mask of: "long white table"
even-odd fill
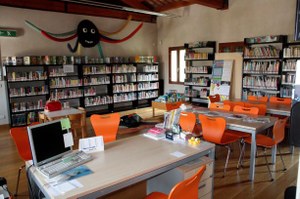
[[[33,166],[29,168],[29,173],[32,179],[47,198],[67,199],[68,198],[97,198],[142,181],[158,175],[204,156],[208,156],[214,160],[215,145],[204,141],[198,146],[191,146],[186,143],[174,143],[169,141],[161,140],[157,141],[143,136],[142,135],[132,137],[116,141],[105,145],[105,149],[104,151],[93,154],[94,159],[86,164],[94,173],[78,178],[78,181],[84,186],[81,188],[77,188],[65,193],[64,195],[54,196],[49,193],[49,187],[43,175]],[[170,153],[179,152],[185,155],[181,157],[176,157]]]
[[[255,168],[256,145],[256,134],[261,132],[269,128],[270,127],[272,127],[277,119],[276,117],[264,116],[252,116],[250,117],[257,118],[269,118],[270,122],[265,123],[257,122],[251,122],[243,121],[243,119],[232,119],[226,116],[234,114],[236,113],[230,112],[213,111],[214,113],[218,113],[214,116],[224,117],[226,120],[226,128],[230,130],[234,130],[243,132],[251,134],[252,138],[251,146],[250,163],[249,179],[253,181],[254,180]],[[192,111],[197,114],[204,114],[210,111],[209,110],[209,109],[201,107],[197,107],[199,108],[194,108]],[[274,163],[276,160],[276,147],[272,147],[272,162]]]

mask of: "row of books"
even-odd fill
[[[120,94],[114,94],[113,97],[113,102],[117,103],[120,102],[130,101],[137,100],[137,94],[135,93],[124,93]]]
[[[121,84],[113,85],[113,93],[128,92],[132,91],[136,91],[137,89],[137,85],[132,83],[128,83],[130,84]]]
[[[137,81],[158,81],[159,77],[158,78],[158,74],[138,74],[137,79]]]
[[[300,46],[291,46],[287,48],[284,48],[283,51],[283,57],[286,58],[295,58],[293,57],[297,58],[300,57]]]
[[[296,69],[297,61],[295,60],[286,60],[288,61],[284,61],[283,64],[282,71],[296,71]]]
[[[277,89],[277,88],[279,81],[279,77],[261,76],[246,76],[244,77],[243,78],[243,87],[248,88],[269,89]]]
[[[289,97],[287,98],[292,97],[292,88],[290,87],[282,87],[280,90],[280,96],[283,97]]]
[[[186,96],[197,98],[207,98],[208,94],[209,90],[208,92],[208,89],[201,89],[199,90],[191,89],[188,87],[186,87],[185,90],[184,95],[185,93],[185,97]]]
[[[141,83],[138,83],[137,88],[138,86],[138,90],[154,89],[158,89],[159,87],[159,83],[157,82],[145,82]]]
[[[132,82],[136,82],[136,74],[125,74],[121,75],[114,75],[112,78],[113,83],[123,83]]]
[[[209,66],[187,66],[185,69],[185,73],[202,73],[206,74],[208,73],[208,69],[212,67]]]
[[[110,74],[111,72],[111,68],[110,66],[100,65],[98,66],[84,66],[83,69],[83,73],[84,75],[97,74]]]
[[[82,97],[83,95],[83,93],[81,89],[65,89],[61,90],[55,89],[50,92],[50,95],[51,99],[66,99],[71,98]]]
[[[84,95],[87,96],[94,96],[98,93],[97,92],[96,88],[92,86],[92,87],[85,88],[84,91]]]
[[[247,47],[245,47],[244,52],[244,57],[247,58],[279,58],[280,52],[280,50],[275,47],[271,45],[268,46],[256,47],[251,48]]]
[[[267,74],[278,74],[280,66],[280,62],[278,61],[245,61],[243,67],[244,73],[255,73],[262,74],[260,73]]]
[[[85,77],[83,81],[84,83],[84,85],[93,85],[106,84],[110,84],[110,77],[108,76],[100,76],[96,77]]]
[[[27,96],[41,95],[48,94],[48,88],[45,86],[28,86],[24,87],[12,88],[9,89],[9,93],[10,97]]]
[[[207,52],[201,52],[191,51],[187,51],[185,57],[185,59],[208,59],[209,53]]]
[[[158,72],[158,65],[146,65],[142,67],[142,72]]]
[[[210,86],[208,85],[209,83],[209,78],[205,77],[196,77],[194,78],[189,78],[185,79],[185,85],[193,85],[206,86]]]
[[[8,72],[7,77],[8,81],[24,81],[39,80],[43,80],[47,79],[47,72],[43,71],[33,71],[21,72],[17,72],[13,71],[15,72]]]
[[[139,100],[143,99],[154,98],[158,97],[158,91],[143,91],[138,93],[138,98]]]
[[[137,71],[136,66],[129,64],[131,65],[123,64],[121,65],[116,65],[112,67],[112,73],[130,73],[135,72]]]
[[[296,74],[286,73],[287,74],[283,74],[282,77],[282,84],[294,84],[295,82],[295,80]]]
[[[11,102],[11,108],[13,113],[18,112],[24,111],[33,110],[43,109],[44,107],[45,102],[41,99],[39,100],[34,101],[18,102]]]
[[[114,97],[106,95],[108,96],[101,96],[93,97],[89,97],[85,98],[85,105],[86,107],[100,105],[112,104],[113,102],[113,98]]]
[[[50,80],[50,88],[62,88],[67,87],[82,86],[82,80],[80,79],[72,79],[60,77],[61,78],[54,78]]]

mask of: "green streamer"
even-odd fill
[[[98,44],[97,44],[99,55],[100,58],[104,58],[104,56],[100,42],[100,40]]]
[[[45,32],[50,35],[56,37],[62,37],[69,36],[76,33],[77,31],[78,30],[68,31],[70,32],[61,33],[57,34],[49,32],[43,30]],[[33,29],[38,32],[41,32],[42,30],[42,29],[41,29],[30,22],[26,20],[25,19],[25,24],[32,28]]]

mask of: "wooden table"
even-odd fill
[[[46,112],[44,112],[44,114],[46,118],[46,120],[47,120],[51,121],[56,119],[57,118],[62,118],[72,114],[79,114],[83,113],[83,111],[78,109],[72,108],[66,108],[68,109],[63,109],[58,111]]]
[[[65,193],[64,195],[54,196],[49,192],[49,186],[48,186],[44,176],[32,165],[28,170],[31,181],[34,181],[47,198],[67,199],[68,198],[95,198],[100,197],[129,186],[148,179],[202,157],[207,156],[214,160],[215,145],[204,141],[198,146],[190,146],[185,143],[175,143],[163,140],[153,140],[142,135],[138,135],[129,138],[118,140],[114,142],[106,144],[104,151],[92,154],[94,159],[86,164],[94,173],[76,179],[84,186],[83,187],[74,189]],[[178,152],[184,154],[182,157],[176,157],[170,153]]]
[[[152,101],[153,117],[155,116],[155,108],[168,111],[179,108],[183,102],[180,101],[180,102],[167,103]]]
[[[211,112],[218,114],[215,116],[224,117],[226,120],[226,128],[230,130],[234,130],[243,132],[251,134],[252,138],[251,147],[250,160],[250,164],[249,179],[253,181],[254,180],[255,168],[256,145],[256,134],[261,132],[273,126],[275,122],[277,119],[276,117],[264,116],[252,116],[250,117],[259,118],[269,118],[270,122],[266,123],[252,122],[243,121],[242,119],[232,119],[228,116],[236,113],[231,112],[213,111],[211,111],[210,112],[208,108],[200,107],[197,108],[194,108],[192,111],[197,114],[205,114]],[[276,160],[276,147],[272,147],[272,162],[274,163]]]

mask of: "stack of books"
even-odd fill
[[[165,137],[165,132],[166,130],[162,128],[154,127],[150,129],[146,132],[148,133],[144,133],[144,136],[151,138],[155,140],[157,140],[161,139]]]

